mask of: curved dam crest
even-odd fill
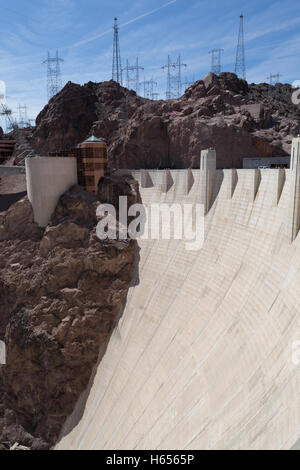
[[[82,399],[65,425],[57,449],[291,449],[300,437],[299,365],[294,359],[294,343],[300,340],[300,288],[299,183],[300,139],[293,139],[291,170],[217,170],[205,221],[205,241],[201,251],[187,251],[182,240],[140,240],[139,284],[130,289],[124,313],[111,339],[105,355],[97,369],[85,404]],[[141,171],[130,172],[139,182],[142,202],[146,205],[152,203],[197,203],[204,188],[200,170]]]

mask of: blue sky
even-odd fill
[[[166,87],[166,74],[160,67],[167,63],[168,53],[175,62],[179,52],[188,66],[183,74],[189,79],[201,79],[210,69],[210,58],[208,51],[213,48],[223,48],[222,71],[234,71],[234,65],[240,13],[244,14],[247,78],[249,82],[265,82],[270,73],[281,73],[283,82],[292,82],[300,78],[300,3],[294,0],[279,1],[255,0],[250,2],[203,0],[112,0],[16,0],[9,2],[1,0],[0,60],[0,80],[6,81],[7,103],[16,113],[18,104],[27,104],[29,117],[34,118],[47,102],[46,87],[46,67],[42,64],[48,49],[53,56],[57,48],[64,61],[62,65],[63,83],[70,81],[83,84],[90,80],[95,81],[109,80],[111,76],[113,17],[118,16],[120,24],[129,23],[120,28],[120,42],[123,65],[127,58],[133,63],[138,55],[140,63],[145,69],[145,78],[154,78],[158,83],[158,91],[163,98]]]

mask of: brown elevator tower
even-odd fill
[[[94,134],[82,143],[78,145],[79,152],[77,153],[78,163],[78,183],[86,188],[86,190],[97,194],[98,190],[98,185],[100,178],[104,176],[107,172],[107,144],[103,139],[97,138]]]

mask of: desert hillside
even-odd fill
[[[216,148],[218,157],[217,168],[241,168],[243,157],[281,156],[289,154],[292,137],[300,132],[300,110],[291,102],[292,86],[279,84],[272,88],[267,84],[250,84],[231,73],[223,73],[218,76],[211,73],[187,89],[181,99],[153,101],[136,96],[135,92],[127,90],[115,82],[91,83],[81,86],[69,82],[48,104],[37,117],[35,130],[28,139],[33,150],[41,155],[60,149],[68,149],[85,139],[93,128],[97,135],[108,139],[111,166],[118,168],[198,168],[200,151],[211,146]]]

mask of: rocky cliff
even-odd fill
[[[93,128],[97,135],[107,138],[111,166],[121,168],[154,168],[173,167],[177,168],[198,167],[200,150],[213,146],[217,149],[218,168],[242,167],[242,157],[257,156],[279,156],[289,154],[291,138],[300,132],[300,111],[291,101],[292,89],[290,85],[279,85],[272,87],[266,84],[249,84],[230,73],[223,73],[218,76],[210,74],[195,83],[178,100],[152,101],[138,97],[115,82],[89,83],[83,86],[68,83],[62,91],[51,100],[37,118],[37,125],[31,140],[32,147],[39,153],[69,148],[86,138]]]
[[[85,389],[90,379],[94,365],[102,357],[112,332],[122,313],[128,289],[134,275],[135,243],[131,240],[110,240],[100,241],[96,236],[96,209],[100,200],[76,185],[61,198],[50,223],[45,230],[39,229],[33,221],[31,205],[26,198],[18,202],[0,217],[0,339],[5,341],[7,349],[7,364],[0,367],[0,442],[18,443],[34,449],[48,448],[54,443],[66,418],[71,412],[79,396]],[[137,196],[135,183],[129,179],[126,184],[132,198]]]
[[[90,82],[82,86],[70,82],[66,84],[62,91],[52,98],[36,119],[36,127],[31,140],[32,147],[40,154],[61,149],[68,149],[83,141],[89,134],[94,123],[98,122],[98,126],[101,126],[101,136],[107,138],[112,138],[113,134],[118,132],[119,128],[123,126],[145,100],[136,96],[134,92],[121,87],[116,83],[112,81],[98,84]]]

